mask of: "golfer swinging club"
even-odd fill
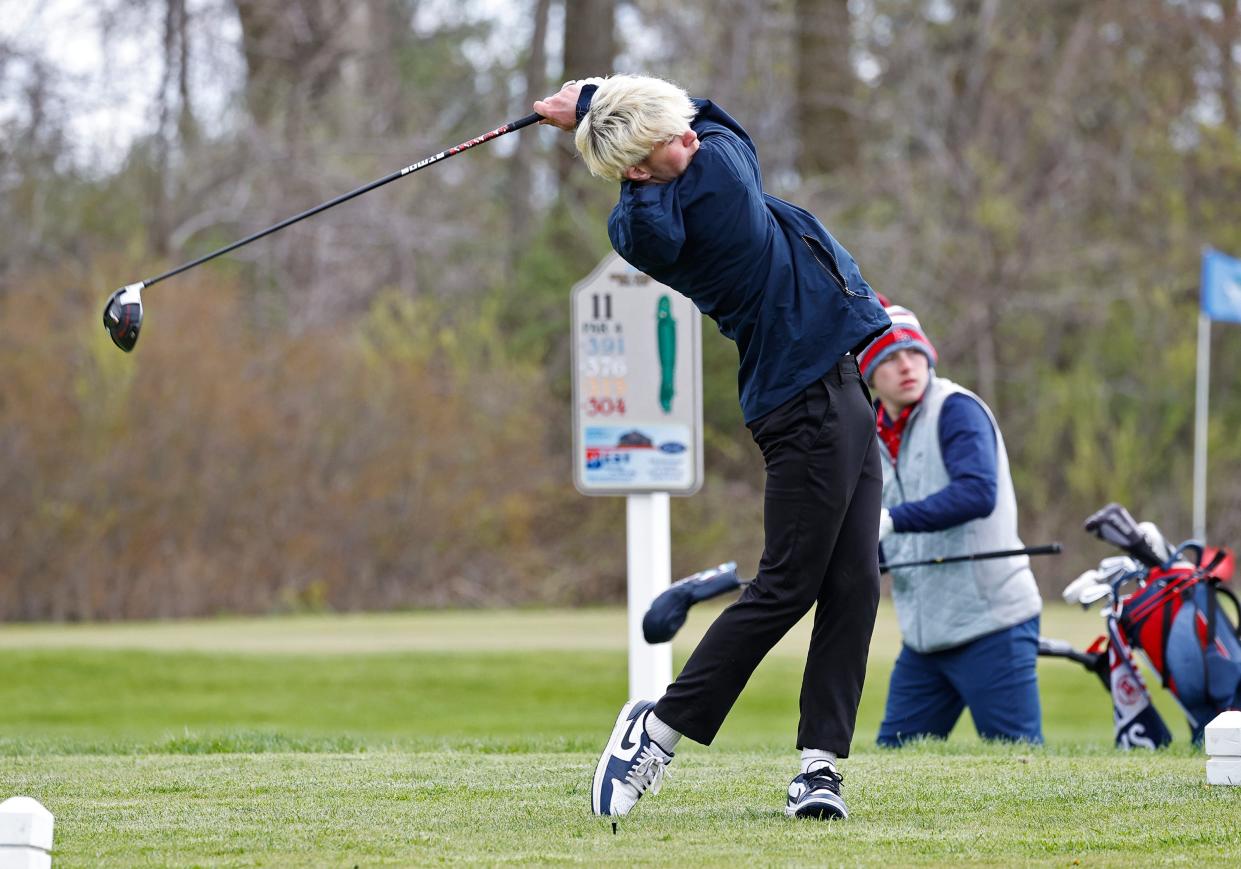
[[[751,674],[769,650],[812,606],[816,611],[801,693],[797,746],[802,752],[801,772],[788,787],[787,813],[803,817],[847,817],[836,760],[849,755],[879,593],[877,547],[882,478],[871,398],[853,357],[891,322],[850,255],[807,211],[764,193],[755,146],[740,125],[708,100],[691,100],[681,88],[656,78],[620,75],[566,84],[558,93],[533,105],[549,124],[576,133],[576,146],[591,174],[621,183],[620,198],[609,219],[609,236],[616,251],[634,267],[690,298],[739,347],[739,396],[745,422],[763,455],[766,469],[763,552],[757,575],[738,601],[721,613],[661,699],[633,699],[623,707],[594,775],[591,806],[596,815],[624,816],[647,790],[655,794],[682,735],[709,746]]]

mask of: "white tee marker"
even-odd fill
[[[1231,710],[1222,713],[1209,723],[1205,729],[1204,747],[1208,758],[1206,766],[1208,784],[1241,786],[1241,711]]]
[[[24,796],[15,796],[0,803],[0,869],[50,869],[53,834],[53,815],[35,799]]]

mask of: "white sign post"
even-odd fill
[[[593,272],[572,289],[573,415],[574,485],[585,495],[625,495],[628,574],[629,686],[631,697],[658,698],[672,679],[670,644],[648,645],[643,638],[640,622],[651,601],[671,584],[670,495],[693,495],[703,480],[700,313],[688,299],[633,268],[616,254],[609,254]]]
[[[642,618],[651,601],[671,584],[670,500],[667,492],[628,494],[626,502],[628,648],[628,677],[630,696],[657,700],[672,680],[671,643],[651,645],[645,641],[642,629]]]

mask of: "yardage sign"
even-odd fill
[[[572,291],[574,442],[574,484],[586,495],[610,495],[651,492],[691,495],[701,486],[703,475],[701,389],[701,350],[700,313],[687,298],[645,276],[612,252]]]

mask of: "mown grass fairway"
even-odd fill
[[[625,691],[624,614],[615,610],[298,617],[167,624],[0,628],[0,797],[24,792],[41,800],[57,817],[55,865],[412,865],[430,863],[740,864],[983,865],[1128,865],[1156,863],[1241,864],[1241,790],[1207,787],[1202,756],[1185,747],[1185,722],[1163,692],[1156,698],[1181,745],[1160,755],[1117,753],[1110,748],[1110,702],[1095,680],[1068,661],[1043,661],[1040,670],[1048,747],[1041,749],[983,745],[965,720],[948,742],[888,753],[871,747],[897,642],[891,610],[882,609],[853,757],[846,763],[846,791],[854,817],[844,824],[787,821],[779,810],[797,758],[791,744],[805,625],[799,626],[761,667],[712,748],[683,743],[662,794],[645,800],[617,829],[589,816],[589,775]],[[1098,617],[1056,607],[1045,615],[1043,633],[1086,644],[1100,627]],[[684,656],[714,613],[696,610],[676,647]]]

